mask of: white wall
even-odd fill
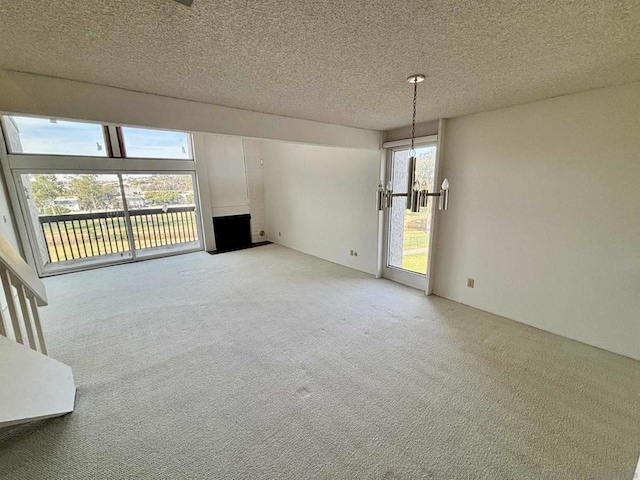
[[[0,70],[0,111],[129,125],[134,125],[197,132],[203,132],[346,147],[376,149],[380,147],[380,132],[348,127],[189,101],[92,84],[38,75]]]
[[[449,120],[446,125],[441,177],[448,177],[451,184],[450,209],[440,215],[436,255],[435,294],[442,296],[571,338],[632,357],[640,360],[640,82],[629,85],[597,90]],[[467,277],[475,279],[475,289],[466,288]]]
[[[407,139],[411,137],[412,129],[411,125],[407,125],[399,128],[383,132],[382,136],[384,141],[391,141]],[[415,126],[415,133],[416,137],[434,135],[438,134],[439,130],[439,120],[434,120],[434,121],[418,123]]]
[[[252,242],[256,243],[267,240],[266,233],[267,228],[266,219],[266,214],[264,184],[263,165],[261,141],[246,139],[243,142],[245,163],[249,196],[249,209],[251,217],[251,224]],[[264,236],[259,234],[264,231]]]
[[[264,182],[268,232],[270,241],[331,261],[369,273],[375,274],[377,269],[377,224],[378,216],[375,206],[375,196],[380,170],[380,152],[373,151],[323,147],[264,141],[262,145],[262,156],[264,163]],[[357,250],[358,257],[350,256],[350,249]]]
[[[198,180],[205,240],[205,250],[210,251],[215,250],[215,244],[212,217],[246,214],[250,212],[248,191],[244,155],[243,142],[242,138],[201,133],[197,133],[193,135],[194,141],[194,153]]]

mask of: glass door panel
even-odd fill
[[[180,251],[200,249],[199,218],[196,208],[193,174],[153,174],[123,174],[123,186],[127,204],[133,241],[137,257]]]
[[[21,174],[20,179],[24,192],[28,215],[31,220],[31,226],[44,274],[80,267],[131,260],[130,247],[118,176],[113,174]]]
[[[419,212],[414,213],[407,209],[407,196],[394,196],[391,208],[387,210],[388,219],[387,246],[387,266],[395,269],[399,269],[421,275],[426,275],[427,271],[429,236],[431,229],[431,199],[427,207],[422,207]],[[416,147],[416,163],[415,178],[424,189],[425,184],[430,191],[434,191],[436,151],[436,146]],[[391,162],[390,177],[394,195],[401,194],[407,195],[408,182],[409,150],[393,151]]]

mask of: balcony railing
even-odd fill
[[[131,251],[125,211],[114,211],[40,216],[39,221],[46,244],[50,262],[58,262]],[[128,212],[131,223],[131,232],[136,250],[198,242],[198,232],[194,206],[180,206],[180,207],[133,209]]]

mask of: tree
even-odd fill
[[[151,205],[166,204],[174,204],[179,202],[180,198],[180,194],[177,192],[169,190],[162,190],[160,191],[148,191],[144,192],[144,196],[146,201]]]
[[[64,184],[56,178],[56,176],[52,174],[42,174],[40,175],[36,175],[30,185],[33,196],[38,212],[55,214],[56,213],[53,208],[55,199],[63,194],[65,189]]]
[[[117,192],[113,185],[103,183],[99,182],[96,174],[87,174],[75,177],[71,181],[71,190],[78,199],[78,203],[81,209],[90,211],[108,208],[117,198]]]
[[[51,214],[55,215],[59,215],[69,213],[72,211],[68,208],[60,205],[52,205],[51,208]]]

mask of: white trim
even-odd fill
[[[639,479],[640,479],[640,458],[639,458],[635,473],[633,477],[634,480]]]
[[[402,139],[400,140],[384,142],[381,147],[385,149],[397,147],[411,146],[411,139]],[[417,137],[413,140],[415,145],[429,143],[436,143],[438,140],[438,134],[433,135]]]
[[[378,221],[377,244],[377,257],[376,278],[382,278],[383,273],[385,258],[385,208],[378,212]],[[380,154],[379,174],[380,184],[384,187],[386,184],[387,159],[388,155],[387,151],[383,149]]]
[[[431,215],[432,221],[431,230],[429,233],[429,240],[427,264],[426,283],[425,294],[430,295],[433,293],[434,281],[435,276],[433,267],[434,265],[438,223],[439,211],[436,205],[440,197],[432,197],[431,208]],[[440,177],[442,153],[442,147],[444,140],[445,119],[441,118],[439,122],[436,149],[436,155],[434,173],[435,184],[433,187],[434,191],[439,191],[442,180]]]
[[[85,173],[105,171],[114,172],[164,172],[168,171],[177,172],[195,172],[195,165],[194,160],[153,159],[99,157],[71,156],[49,155],[15,154],[8,154],[10,170],[49,171],[63,172],[80,171]]]
[[[426,279],[425,275],[395,267],[383,266],[383,278],[402,284],[409,287],[424,291],[425,287]]]

